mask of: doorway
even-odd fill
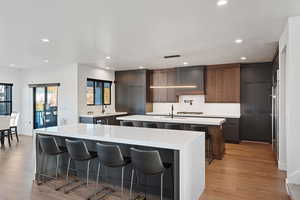
[[[34,129],[52,127],[57,125],[58,98],[58,86],[36,86],[38,87],[33,87],[33,115],[34,121],[33,126]]]

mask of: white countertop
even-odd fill
[[[174,116],[183,117],[206,117],[211,118],[209,117],[214,118],[240,118],[241,116],[242,115],[234,114],[214,114],[204,113],[202,114],[174,114]],[[170,113],[156,112],[150,112],[146,113],[146,115],[161,116],[168,116],[169,114]]]
[[[110,125],[90,124],[73,124],[75,125],[70,125],[38,129],[34,130],[34,133],[38,133],[57,136],[68,137],[91,140],[107,142],[121,143],[126,144],[146,146],[152,147],[172,149],[179,150],[183,149],[187,145],[196,140],[204,133],[200,132],[188,131],[176,130],[156,129],[148,128],[132,127],[114,126]]]
[[[182,117],[178,117],[172,118],[168,116],[161,116],[141,115],[132,115],[130,116],[123,116],[115,118],[118,120],[133,121],[158,122],[169,123],[191,124],[212,125],[214,125],[218,126],[223,124],[226,120],[225,118],[204,118]]]
[[[126,112],[108,112],[110,113],[98,114],[84,114],[79,116],[82,117],[95,118],[98,117],[107,117],[114,116],[125,115],[128,113]]]

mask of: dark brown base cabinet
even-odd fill
[[[225,123],[223,125],[223,132],[225,140],[225,142],[230,143],[240,143],[239,124],[239,119],[235,118],[227,118]]]
[[[79,117],[79,121],[80,123],[93,124],[98,124],[115,125],[120,125],[120,123],[117,119],[116,121],[116,117],[120,117],[118,116],[111,116],[107,117]]]

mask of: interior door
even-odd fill
[[[43,87],[35,87],[33,88],[34,104],[33,108],[34,118],[34,129],[40,128],[44,128],[53,126],[57,126],[57,103],[58,87],[56,86],[47,86]]]

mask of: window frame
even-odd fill
[[[87,98],[86,101],[86,105],[89,106],[107,105],[111,105],[111,93],[112,81],[96,79],[91,78],[87,78],[87,80],[85,86],[87,88],[87,82],[89,81],[93,82],[93,104],[88,104],[87,102]],[[104,83],[109,83],[110,85],[110,100],[109,104],[105,104],[104,101]],[[95,104],[96,96],[96,83],[100,83],[101,87],[102,99],[102,104]],[[86,91],[87,94],[87,89]],[[85,97],[86,99],[86,94]]]
[[[13,101],[12,102],[13,96],[12,90],[13,84],[9,83],[0,83],[0,85],[6,87],[4,86],[9,86],[10,94],[10,100],[6,101],[8,100],[2,101],[0,99],[0,103],[10,103],[10,113],[6,114],[1,114],[0,112],[0,117],[1,115],[4,116],[4,115],[7,116],[11,115],[12,111],[12,107]]]

